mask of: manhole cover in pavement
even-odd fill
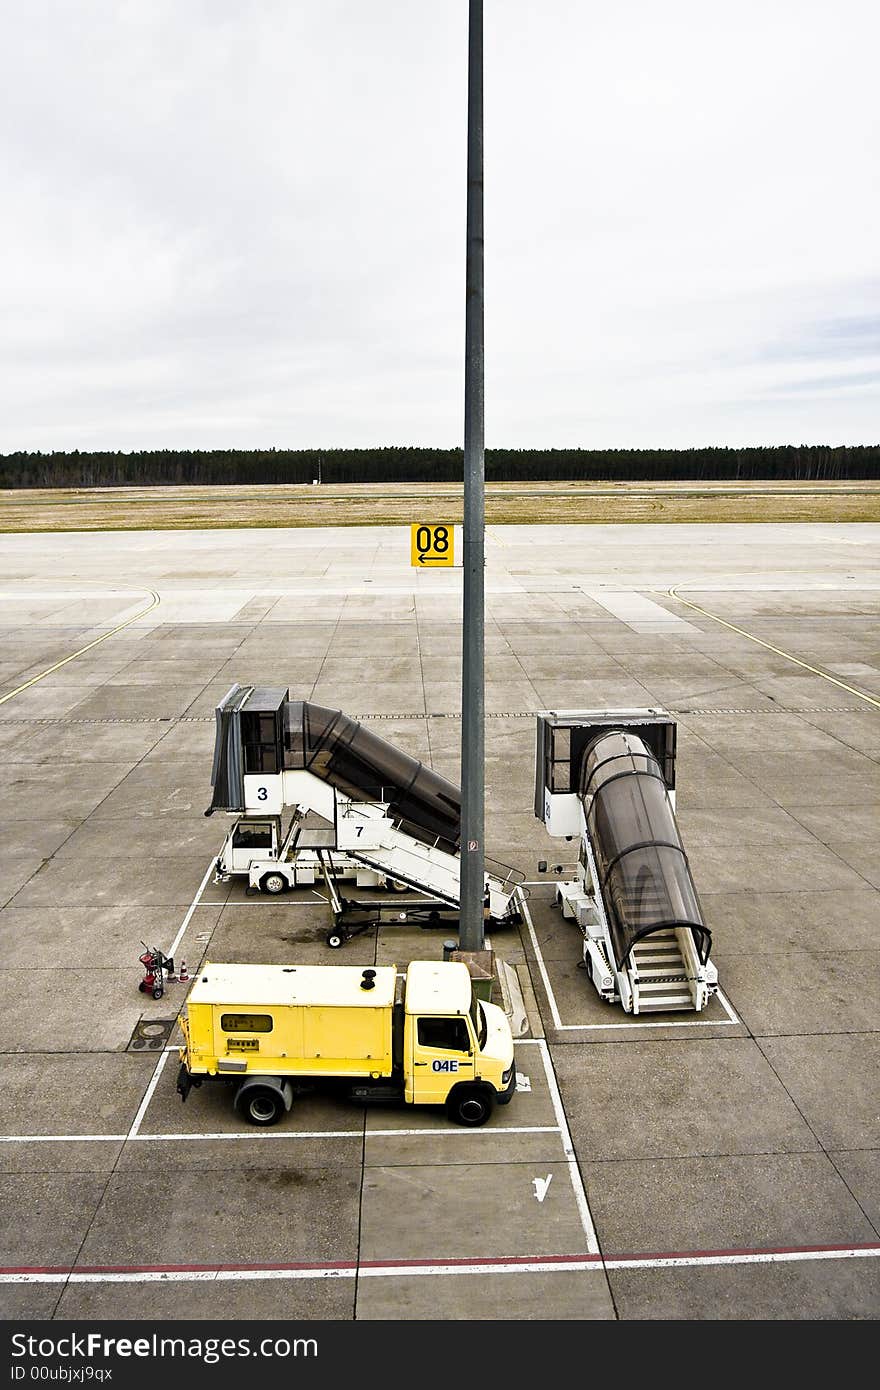
[[[140,1020],[135,1027],[126,1049],[131,1051],[150,1050],[161,1050],[166,1046],[177,1019],[159,1019],[151,1018]]]

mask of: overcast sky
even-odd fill
[[[3,65],[0,179],[0,450],[460,445],[463,431],[467,0],[1,0]],[[485,0],[486,429],[488,446],[585,448],[802,443],[877,443],[880,438],[880,6],[873,0]]]

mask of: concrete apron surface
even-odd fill
[[[0,1065],[5,1137],[0,1146],[0,1309],[6,1318],[226,1317],[355,1319],[874,1318],[880,1309],[877,907],[880,888],[874,846],[880,802],[880,660],[876,526],[491,527],[487,534],[487,850],[531,881],[523,927],[494,933],[498,1000],[516,1014],[518,1094],[479,1131],[462,1131],[431,1110],[361,1108],[322,1093],[301,1100],[274,1131],[245,1132],[222,1089],[175,1096],[175,1022],[187,985],[154,1002],[138,992],[140,943],[170,948],[194,971],[203,959],[366,964],[440,958],[449,930],[387,925],[327,949],[328,904],[307,889],[270,901],[210,872],[226,823],[208,818],[214,705],[232,683],[287,685],[291,695],[342,709],[447,776],[459,780],[460,573],[413,571],[405,528],[4,537],[0,727],[6,816],[0,880]],[[580,968],[580,933],[552,906],[553,865],[570,872],[577,846],[548,838],[532,814],[535,711],[664,705],[679,722],[678,816],[719,966],[721,993],[704,1014],[632,1019],[598,999]],[[60,665],[143,607],[150,591],[160,602],[145,616]]]

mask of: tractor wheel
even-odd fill
[[[288,886],[287,881],[283,874],[272,872],[264,875],[260,881],[260,890],[271,895],[279,895],[285,892]]]

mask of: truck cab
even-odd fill
[[[516,1081],[513,1072],[513,1049],[509,1023],[502,1009],[476,998],[466,966],[449,973],[446,965],[432,962],[413,962],[407,971],[405,995],[405,1100],[409,1103],[443,1104],[456,1122],[468,1125],[481,1125],[489,1115],[496,1100],[508,1100]]]
[[[217,867],[220,873],[249,875],[252,863],[256,860],[263,862],[277,861],[281,840],[280,817],[268,817],[264,819],[240,818],[229,832],[218,856]]]

